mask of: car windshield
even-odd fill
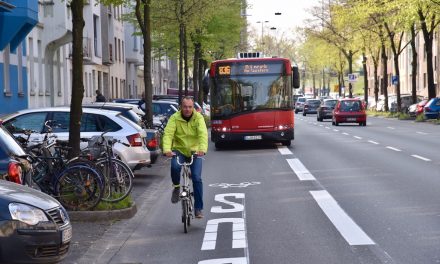
[[[309,100],[305,102],[309,105],[311,105],[315,106],[320,104],[320,101],[318,100]]]
[[[337,102],[337,100],[326,100],[323,105],[326,106],[332,107],[334,108]]]
[[[4,150],[7,153],[11,155],[17,156],[21,156],[26,155],[26,154],[19,144],[16,141],[10,133],[2,126],[0,128],[0,148]]]

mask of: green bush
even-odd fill
[[[130,208],[133,204],[132,198],[129,194],[127,197],[120,201],[115,203],[111,203],[103,201],[100,201],[96,207],[93,209],[96,211],[118,210],[121,209]]]
[[[406,113],[399,113],[398,118],[400,120],[409,120],[412,118]]]
[[[418,116],[417,114],[415,121],[417,122],[421,122],[425,121],[424,115],[423,114],[419,114]]]

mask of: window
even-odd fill
[[[121,53],[122,55],[121,50],[121,41],[122,40],[118,39],[118,51],[119,55],[118,59],[119,57],[119,62],[121,62]]]
[[[42,45],[41,40],[39,40],[37,41],[38,51],[38,76],[40,76],[39,80],[37,89],[35,89],[39,91],[39,95],[43,95],[43,80],[42,76],[44,76],[43,70],[43,66],[42,49]]]
[[[29,66],[29,80],[30,88],[29,86],[30,91],[30,95],[35,95],[35,91],[34,80],[35,76],[34,75],[34,51],[33,38],[30,37],[29,40],[29,61],[30,59]]]
[[[18,133],[26,129],[35,131],[39,133],[41,133],[43,130],[46,119],[47,113],[45,112],[37,112],[35,113],[23,114],[12,119],[5,123],[5,127],[12,133]]]
[[[55,133],[69,132],[70,120],[70,113],[68,112],[53,112],[52,115],[52,119],[51,117],[52,122],[51,126],[53,130],[54,134]]]
[[[3,54],[3,62],[4,60],[3,74],[4,76],[3,91],[7,96],[11,96],[10,79],[10,68],[9,70],[10,64],[10,47],[9,45],[4,49]]]
[[[80,131],[83,132],[93,132],[100,131],[97,126],[95,115],[87,113],[85,113],[84,115],[83,113],[81,120],[81,124]]]
[[[98,48],[98,27],[97,29],[98,23],[98,16],[94,15],[93,16],[93,22],[94,38],[94,52],[95,56],[99,57]]]
[[[117,40],[115,36],[114,40],[115,52],[114,51],[115,56],[115,60],[116,62],[118,57],[117,50]]]
[[[123,39],[122,41],[122,62],[126,61],[125,60],[124,44],[124,43]]]
[[[101,115],[95,115],[98,125],[98,131],[109,131],[114,132],[119,130],[123,128],[109,118],[105,116]]]

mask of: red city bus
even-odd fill
[[[286,146],[290,146],[294,136],[293,88],[299,88],[299,72],[297,67],[292,67],[289,59],[283,58],[252,58],[238,54],[243,58],[214,61],[210,68],[210,81],[209,86],[211,98],[211,139],[215,144],[216,148],[220,148],[224,143],[240,141],[263,141],[280,142]]]

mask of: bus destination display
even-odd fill
[[[244,62],[240,63],[220,64],[217,67],[217,76],[243,75],[247,75],[268,74],[281,74],[284,70],[284,64],[281,62],[270,63],[266,62]]]

